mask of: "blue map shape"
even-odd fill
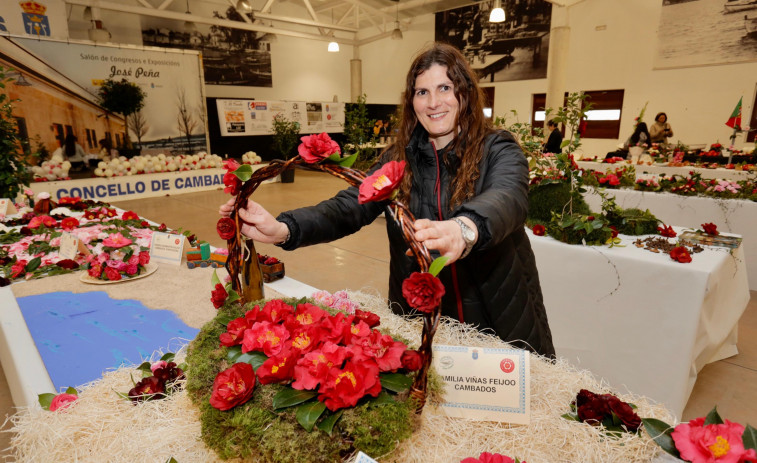
[[[101,378],[103,373],[124,365],[139,364],[158,350],[175,352],[197,336],[198,330],[185,324],[171,310],[152,310],[135,300],[119,300],[110,298],[105,291],[82,293],[58,292],[18,298],[17,302],[51,379],[57,390],[71,386],[77,387]]]

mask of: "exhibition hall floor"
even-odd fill
[[[259,253],[274,256],[285,262],[287,276],[311,286],[333,292],[342,289],[349,289],[377,293],[385,297],[387,293],[388,269],[388,244],[385,231],[385,218],[380,218],[358,233],[334,242],[287,252],[271,245],[255,244]],[[681,419],[686,420],[705,415],[715,404],[721,416],[735,422],[757,424],[757,339],[757,292],[752,291],[750,302],[739,324],[738,355],[705,366],[700,373]],[[215,246],[226,246],[215,231],[219,205],[230,198],[221,190],[118,202],[113,204],[125,210],[132,210],[142,217],[165,224],[170,228],[188,230]],[[330,197],[345,186],[344,182],[327,174],[297,170],[294,184],[273,183],[261,185],[253,197],[267,208],[274,216],[287,209],[314,204]],[[4,418],[14,410],[4,373],[0,377],[0,417]],[[0,433],[0,450],[9,446],[9,434]],[[550,283],[542,281],[543,286]]]

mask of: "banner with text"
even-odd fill
[[[273,118],[278,114],[283,114],[288,121],[294,121],[300,123],[300,133],[304,134],[313,133],[342,133],[345,117],[345,104],[337,102],[301,102],[263,100],[216,99],[219,121],[222,136],[272,135]]]

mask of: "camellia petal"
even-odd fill
[[[405,161],[389,161],[379,169],[363,181],[359,188],[358,202],[361,204],[389,199],[399,185],[403,178],[406,164]]]

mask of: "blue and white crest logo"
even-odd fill
[[[473,360],[477,360],[479,355],[478,350],[474,349],[472,352],[472,358]]]
[[[40,36],[50,36],[50,28],[48,18],[45,14],[47,7],[32,0],[28,1],[20,2],[20,5],[23,10],[22,16],[25,32],[28,34]]]

